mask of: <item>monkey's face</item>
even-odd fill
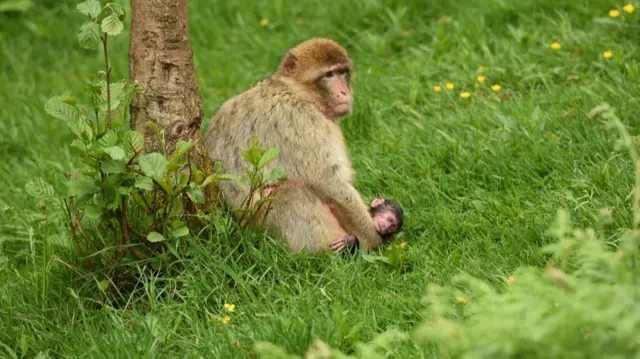
[[[374,198],[370,205],[370,211],[376,228],[382,237],[389,236],[399,231],[403,223],[403,210],[398,204],[393,201],[382,198]]]
[[[376,227],[381,236],[384,236],[392,234],[396,232],[398,225],[398,219],[394,212],[391,210],[382,209],[384,210],[377,211],[374,216],[373,219]]]
[[[321,104],[324,108],[322,112],[328,117],[332,119],[339,119],[349,115],[352,111],[353,101],[352,91],[350,83],[350,67],[342,65],[335,65],[325,69],[317,79],[315,83],[316,90],[319,95]]]

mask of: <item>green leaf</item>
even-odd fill
[[[86,49],[97,49],[100,42],[100,29],[99,25],[93,22],[89,22],[82,25],[78,31],[77,36],[80,46]]]
[[[125,84],[122,82],[113,82],[110,86],[110,96],[112,103],[112,109],[116,109],[117,107],[116,100],[118,103],[125,100]],[[104,99],[106,102],[106,80],[104,83]]]
[[[143,150],[144,146],[144,137],[138,132],[134,130],[131,130],[124,135],[125,143],[131,148],[132,152],[140,152]]]
[[[135,187],[138,188],[145,190],[152,191],[153,189],[153,181],[151,178],[144,176],[137,176],[135,182]]]
[[[278,180],[284,177],[285,173],[284,169],[279,167],[276,167],[271,170],[265,175],[264,180],[265,181],[271,181]]]
[[[94,180],[86,177],[79,178],[81,179],[73,180],[68,182],[69,191],[69,195],[74,196],[80,197],[86,195],[96,193],[99,189]]]
[[[107,173],[113,174],[114,173],[123,173],[127,172],[125,161],[121,159],[120,160],[110,159],[108,158],[101,162],[101,167],[104,172]]]
[[[81,117],[81,115],[77,107],[64,102],[66,98],[65,96],[54,96],[47,101],[44,108],[47,113],[52,116],[58,119],[66,121],[74,121]]]
[[[124,150],[120,147],[116,146],[112,146],[114,147],[109,147],[104,149],[104,150],[112,159],[117,160],[121,160],[126,158],[126,154]]]
[[[181,191],[184,187],[186,187],[189,181],[189,174],[187,173],[181,173],[178,179],[177,188],[178,186],[177,191]]]
[[[71,146],[75,147],[81,151],[84,152],[86,152],[87,148],[85,144],[81,141],[77,139],[73,141],[72,140]]]
[[[134,189],[133,187],[127,186],[123,186],[118,189],[118,193],[122,194],[120,195],[125,195],[125,196],[132,192]]]
[[[162,189],[167,192],[167,194],[171,195],[171,197],[174,193],[172,186],[163,179],[156,176],[153,177],[153,178]]]
[[[103,214],[103,208],[97,205],[87,205],[84,209],[83,213],[88,217],[91,219],[96,220],[100,219]]]
[[[247,161],[252,164],[253,167],[257,167],[264,152],[264,149],[255,147],[253,147],[248,149],[243,152],[243,158]]]
[[[172,172],[170,171],[174,171],[179,170],[182,166],[178,164],[172,163],[168,163],[166,166],[166,170]]]
[[[141,156],[139,159],[139,163],[140,167],[144,174],[150,177],[164,178],[166,171],[167,159],[162,154],[158,153],[151,153]]]
[[[165,241],[166,239],[163,235],[157,232],[153,231],[154,232],[150,232],[147,236],[147,240],[150,242],[154,242],[153,243]]]
[[[212,183],[216,182],[217,180],[217,179],[216,175],[211,175],[207,177],[199,187],[205,187]]]
[[[65,96],[63,100],[64,103],[74,106],[77,105],[77,100],[74,98],[70,96]]]
[[[280,152],[280,148],[268,148],[264,153],[260,159],[258,166],[259,168],[263,168],[265,165],[271,162],[278,156]]]
[[[393,246],[386,251],[385,256],[388,260],[388,263],[395,266],[399,265],[403,263],[405,258],[405,253],[404,248],[403,246],[398,244]]]
[[[25,12],[34,6],[34,2],[30,0],[7,0],[0,2],[0,13],[10,12],[14,11],[19,12]]]
[[[186,141],[180,140],[176,145],[176,149],[172,155],[171,160],[172,163],[177,163],[183,155],[187,152],[195,145],[195,141],[191,140]]]
[[[171,232],[171,236],[179,238],[182,237],[189,235],[189,231],[188,227],[184,226],[183,226]]]
[[[205,202],[205,198],[203,192],[198,188],[191,188],[187,193],[188,197],[195,203],[197,204],[201,204]]]
[[[388,259],[386,257],[382,256],[375,255],[371,255],[364,253],[363,252],[362,257],[365,261],[372,263],[374,263],[377,261],[388,263]]]
[[[100,13],[102,9],[100,2],[97,0],[86,0],[85,2],[81,3],[76,6],[77,10],[82,14],[91,16],[92,18],[96,18]]]
[[[119,19],[118,15],[114,13],[104,18],[101,23],[101,30],[111,36],[115,36],[121,33],[124,27],[123,23]]]
[[[118,141],[118,137],[116,133],[112,130],[108,130],[110,131],[105,132],[102,136],[98,141],[98,146],[102,149],[106,151],[106,149],[110,147],[115,146]]]
[[[158,125],[154,122],[149,120],[145,122],[145,126],[151,129],[153,133],[157,136],[160,136],[160,129]]]
[[[33,197],[37,199],[49,199],[54,198],[55,194],[54,188],[42,178],[38,177],[25,184],[25,189],[28,194]]]
[[[81,139],[86,140],[91,140],[94,134],[92,128],[87,121],[87,118],[82,114],[80,117],[67,123],[69,127],[75,135]]]
[[[173,219],[171,222],[171,227],[172,229],[176,229],[185,225],[184,221],[177,219]]]

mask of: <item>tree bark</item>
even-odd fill
[[[151,130],[145,126],[145,122],[152,120],[165,130],[166,149],[169,156],[175,149],[176,143],[181,139],[201,139],[200,127],[203,115],[202,100],[197,82],[192,50],[189,39],[188,12],[187,0],[131,0],[131,29],[129,55],[129,68],[131,80],[139,82],[144,88],[144,92],[136,97],[131,106],[132,121],[131,126],[145,137],[145,152],[162,152],[161,144]],[[203,153],[199,153],[192,158],[200,165]]]

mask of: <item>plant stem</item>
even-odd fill
[[[120,256],[124,253],[125,248],[130,242],[128,228],[128,223],[127,206],[126,197],[123,196],[121,199],[121,215],[120,222],[122,231],[123,239],[123,243],[121,243],[122,246],[120,250]]]
[[[111,68],[109,66],[108,56],[107,37],[106,33],[102,38],[104,56],[106,73],[106,93],[107,111],[107,115],[106,126],[105,130],[109,130],[111,127],[112,115],[110,99],[111,94],[110,93],[110,72]]]

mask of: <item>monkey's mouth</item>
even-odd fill
[[[347,102],[342,102],[344,103],[338,103],[334,105],[333,109],[336,114],[341,115],[345,115],[350,113],[352,109],[351,103]]]

